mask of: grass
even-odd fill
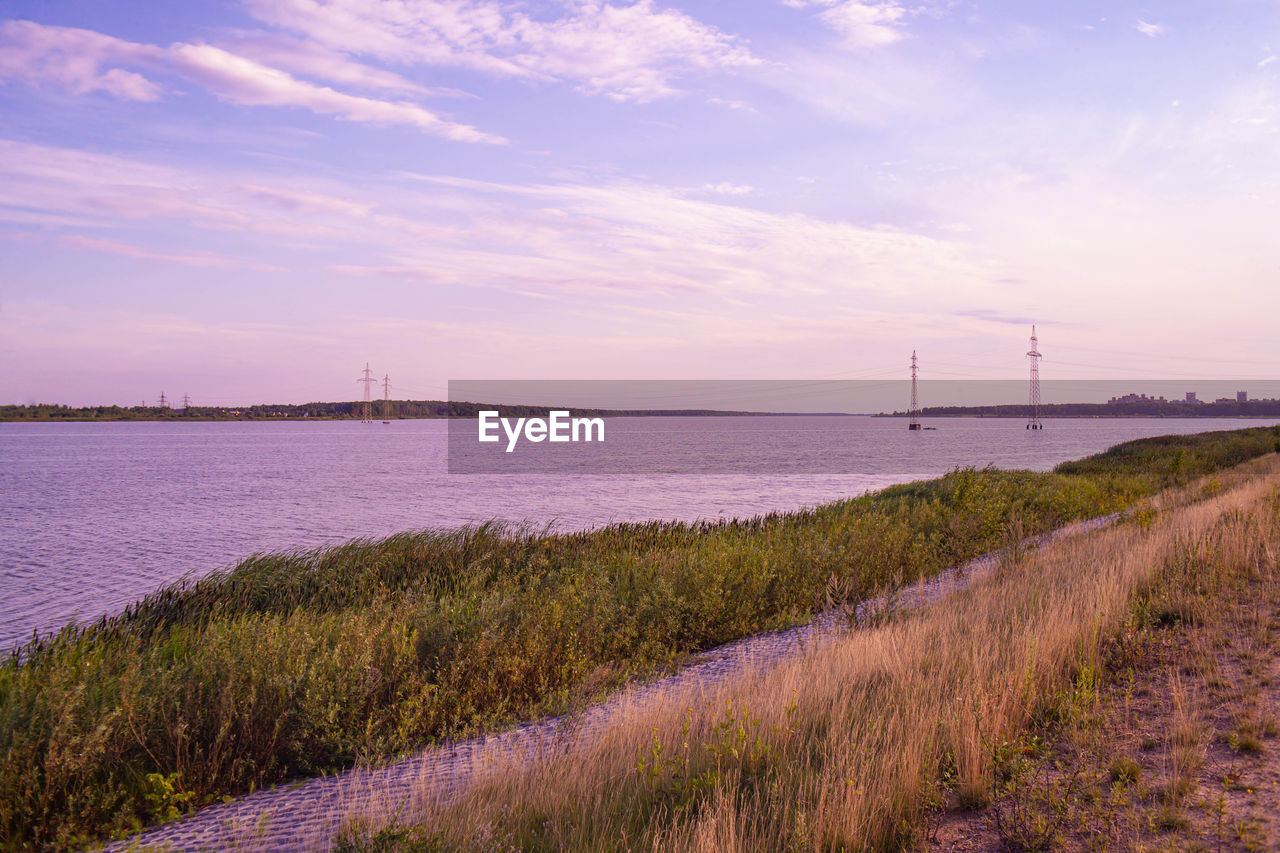
[[[1147,528],[1132,523],[1058,542],[935,606],[833,639],[805,655],[705,692],[674,693],[657,707],[618,721],[596,737],[559,752],[500,767],[457,798],[424,787],[408,806],[351,814],[346,850],[661,850],[666,851],[901,850],[927,843],[931,824],[940,811],[989,803],[1001,848],[1015,850],[1063,850],[1063,836],[1073,831],[1082,792],[1095,786],[1078,771],[1052,761],[1040,732],[1064,730],[1083,741],[1099,706],[1103,649],[1134,615],[1171,597],[1151,593],[1167,577],[1176,577],[1184,604],[1194,610],[1214,604],[1199,588],[1265,566],[1280,541],[1280,460],[1271,457],[1223,478],[1219,488],[1169,495]],[[1183,802],[1202,759],[1203,731],[1190,709],[1194,697],[1175,671],[1167,685],[1174,704],[1164,749],[1169,764],[1163,775],[1176,790],[1149,813],[1152,829],[1167,833],[1187,826]],[[1107,786],[1121,801],[1144,783],[1134,760],[1116,762],[1095,809],[1108,813]]]
[[[1259,429],[1136,441],[1047,473],[966,470],[805,511],[723,523],[617,525],[585,533],[550,535],[491,524],[463,530],[413,533],[308,552],[260,555],[199,581],[164,589],[114,617],[33,640],[0,666],[0,845],[72,847],[172,817],[231,794],[398,753],[429,741],[569,707],[633,676],[652,673],[692,653],[752,633],[793,623],[838,599],[856,600],[1008,544],[1011,530],[1033,533],[1133,505],[1163,488],[1226,469],[1274,449],[1277,431]],[[650,787],[631,791],[641,830],[652,815],[715,811],[740,822],[723,831],[752,831],[750,806],[777,796],[760,775],[797,744],[821,743],[833,723],[798,709],[790,723],[738,703],[698,722],[700,767],[675,784],[674,746],[646,764]],[[833,836],[889,839],[907,832],[902,823],[924,806],[911,781],[937,771],[945,753],[931,753],[879,768],[883,775],[792,809],[794,837],[828,837],[849,804],[889,796],[888,818],[863,826],[853,819]],[[899,717],[880,718],[840,761],[853,770],[872,747],[905,736],[954,745],[944,763],[981,800],[991,713],[1003,714],[1003,700],[964,690],[966,708],[945,727],[922,730],[921,708],[903,707]],[[909,694],[883,672],[850,683],[870,707],[899,708]],[[1137,512],[1137,529],[1162,523],[1150,509]],[[1049,676],[1036,665],[1021,690]],[[946,656],[924,668],[952,666]]]
[[[1030,771],[1083,780],[1074,796],[1049,804],[1019,789],[1001,792],[993,811],[1021,810],[1042,823],[1058,813],[1070,815],[1055,849],[1126,850],[1275,849],[1277,824],[1272,820],[1280,804],[1268,739],[1280,734],[1271,673],[1276,665],[1275,640],[1280,627],[1280,573],[1275,562],[1280,542],[1280,489],[1273,464],[1266,492],[1250,505],[1228,506],[1206,535],[1186,538],[1130,598],[1119,628],[1103,643],[1101,699],[1090,707],[1081,726],[1056,725],[1034,730],[1048,745]],[[975,820],[951,838],[979,838],[984,842],[961,849],[1017,846],[1012,833],[983,833]]]

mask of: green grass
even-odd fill
[[[194,806],[300,775],[314,774],[533,715],[555,711],[631,676],[647,674],[704,648],[803,619],[829,601],[833,589],[853,599],[906,582],[1007,544],[1010,529],[1033,533],[1128,506],[1167,485],[1188,480],[1274,450],[1277,430],[1255,429],[1135,441],[1046,473],[965,470],[808,510],[730,522],[622,524],[584,533],[552,535],[494,524],[459,530],[418,532],[305,552],[259,555],[199,581],[162,589],[115,617],[34,640],[0,665],[0,845],[68,847],[170,818]]]

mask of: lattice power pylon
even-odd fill
[[[1031,347],[1027,354],[1030,364],[1029,411],[1029,417],[1026,428],[1030,430],[1043,430],[1041,419],[1041,401],[1039,367],[1039,360],[1042,356],[1038,349],[1038,340],[1034,324],[1030,341]]]
[[[372,423],[371,388],[377,381],[373,376],[368,363],[366,363],[366,367],[363,372],[363,378],[357,379],[356,382],[364,384],[364,398],[361,409],[361,419],[362,423]]]
[[[390,414],[389,391],[390,385],[389,378],[389,374],[385,374],[383,382],[384,390],[384,397],[382,411],[383,417],[382,424],[390,424]]]
[[[916,351],[913,350],[910,367],[911,371],[911,379],[909,413],[909,430],[921,430],[917,383],[918,379],[918,363]]]

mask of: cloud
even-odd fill
[[[784,4],[793,8],[802,8],[818,6],[827,8],[817,14],[817,18],[840,35],[845,46],[851,49],[864,49],[890,44],[905,37],[899,26],[908,11],[896,0],[784,0]]]
[[[842,35],[845,46],[854,49],[868,48],[894,43],[904,36],[898,25],[906,11],[895,2],[868,3],[857,0],[848,0],[820,14],[818,18]]]
[[[542,81],[566,81],[581,91],[623,101],[647,102],[677,93],[676,78],[692,73],[760,64],[743,41],[676,10],[658,10],[651,0],[622,5],[582,0],[568,0],[563,5],[567,13],[555,18],[531,17],[519,5],[488,0],[245,0],[250,13],[263,22],[302,34],[314,43],[347,55],[371,56],[398,63],[463,67],[495,75]]]
[[[324,344],[337,329],[276,323],[242,322],[221,322],[123,306],[107,307],[57,304],[41,299],[26,298],[12,303],[12,311],[0,312],[0,334],[4,340],[13,340],[31,351],[41,352],[65,371],[99,371],[107,364],[126,365],[146,371],[158,356],[170,364],[181,363],[197,377],[209,366],[225,360],[229,347],[242,354],[245,347],[284,343],[286,348]],[[134,387],[136,371],[126,385]],[[130,390],[129,398],[137,401]],[[204,403],[213,402],[204,396]]]
[[[0,199],[22,199],[22,211],[60,218],[65,224],[48,226],[69,246],[146,260],[195,266],[249,266],[261,262],[406,282],[405,286],[463,286],[563,298],[602,312],[618,304],[651,304],[652,294],[733,302],[779,301],[794,309],[855,302],[871,310],[887,310],[897,299],[926,298],[943,311],[961,294],[971,301],[1007,272],[990,267],[977,248],[913,232],[740,206],[748,187],[726,182],[697,189],[632,182],[509,184],[446,176],[391,174],[371,178],[358,189],[317,177],[286,178],[218,171],[198,172],[115,156],[0,140]],[[121,239],[118,234],[146,228],[149,235],[145,248]]]
[[[294,189],[248,184],[242,188],[249,196],[285,211],[309,213],[332,213],[354,218],[366,218],[372,213],[374,206],[371,202]]]
[[[964,310],[956,312],[958,316],[964,316],[987,321],[994,323],[1022,326],[1029,326],[1038,322],[1044,326],[1044,320],[1023,316],[1010,315],[997,311],[975,309],[973,310]]]
[[[748,102],[737,99],[728,99],[717,97],[712,97],[707,99],[707,103],[723,106],[734,110],[756,114],[758,111]]]
[[[1274,55],[1270,55],[1257,63],[1257,68],[1261,69],[1277,61],[1280,57]]]
[[[321,115],[369,124],[410,126],[459,142],[504,143],[500,137],[441,118],[417,102],[421,97],[463,94],[455,90],[425,87],[398,73],[354,59],[367,56],[403,67],[448,66],[537,82],[564,81],[582,92],[621,101],[648,102],[679,93],[678,79],[691,74],[761,65],[744,41],[675,10],[657,8],[651,0],[620,5],[582,0],[566,0],[558,17],[533,16],[520,5],[489,0],[245,0],[250,12],[262,21],[300,35],[240,30],[225,35],[220,44],[179,42],[166,47],[132,42],[88,30],[11,20],[0,26],[0,80],[55,85],[75,94],[102,92],[124,100],[155,101],[167,95],[160,78],[171,74],[199,84],[224,101],[245,106],[299,107]],[[740,102],[723,102],[730,107],[751,109]]]
[[[924,116],[936,122],[963,115],[979,94],[970,81],[945,62],[919,61],[895,51],[843,51],[823,53],[807,50],[796,50],[783,57],[788,73],[759,73],[752,75],[761,85],[776,89],[785,96],[843,122],[884,127],[901,118]]]
[[[726,195],[742,196],[754,192],[754,187],[747,185],[736,185],[729,182],[721,182],[716,184],[704,184],[701,189],[705,191]]]
[[[271,67],[281,69],[315,80],[320,80],[370,91],[385,91],[417,96],[434,96],[455,97],[464,96],[463,92],[448,88],[423,86],[393,72],[357,62],[332,49],[300,39],[272,33],[243,31],[218,40],[219,46],[239,55]]]
[[[170,228],[194,227],[215,231],[257,233],[321,242],[338,238],[366,209],[346,197],[290,187],[268,187],[265,181],[243,180],[220,172],[208,175],[107,154],[0,140],[0,200],[0,219],[38,224],[31,215],[41,216],[49,227],[97,231],[145,220]]]
[[[238,105],[255,106],[299,107],[321,115],[375,125],[408,125],[445,138],[463,142],[505,143],[504,139],[462,124],[446,121],[411,101],[388,101],[349,94],[295,78],[286,72],[211,45],[178,43],[166,48],[130,42],[87,30],[43,25],[26,21],[9,21],[0,26],[0,80],[13,79],[34,84],[49,82],[78,94],[101,90],[122,99],[152,101],[161,97],[162,89],[154,82],[133,71],[108,66],[131,65],[155,73],[170,73],[201,85],[222,100]]]
[[[423,280],[435,283],[484,283],[527,290],[626,294],[657,293],[714,294],[723,298],[768,294],[801,300],[821,294],[860,295],[873,302],[909,292],[953,293],[953,280],[982,292],[993,275],[970,248],[905,231],[865,227],[802,215],[759,211],[729,203],[692,198],[680,190],[645,184],[585,185],[506,185],[441,176],[411,176],[432,186],[434,199],[444,187],[483,198],[482,209],[461,232],[467,245],[436,245],[427,249],[395,248],[396,264],[344,265],[342,272]],[[501,250],[476,254],[483,246],[499,246]]]
[[[123,99],[153,102],[161,97],[161,88],[141,75],[118,68],[102,69],[102,64],[110,62],[131,62],[135,64],[155,59],[162,52],[158,49],[129,43],[88,30],[46,26],[29,21],[11,20],[0,24],[0,80],[17,80],[35,85],[47,81],[78,95],[101,91]]]
[[[1147,36],[1153,38],[1163,34],[1165,28],[1161,25],[1147,22],[1143,20],[1139,19],[1135,25],[1135,29]]]
[[[287,73],[209,45],[178,44],[168,49],[167,55],[175,71],[188,79],[200,83],[227,102],[251,106],[295,106],[308,109],[318,114],[377,125],[409,125],[455,141],[468,142],[505,143],[502,138],[481,132],[472,127],[444,121],[411,101],[390,102],[352,95],[296,79]]]
[[[243,266],[259,271],[284,271],[283,267],[255,263],[245,264],[227,256],[208,252],[201,252],[190,254],[178,254],[146,248],[113,240],[73,235],[58,238],[60,244],[69,247],[109,253],[143,260],[177,264],[185,266],[205,268]]]

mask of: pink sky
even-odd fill
[[[1053,8],[1025,4],[840,0],[510,3],[485,0],[243,0],[220,5],[14,1],[0,19],[0,379],[0,400],[132,404],[166,394],[208,404],[353,399],[366,360],[402,397],[443,398],[449,378],[902,378],[913,348],[931,379],[1022,377],[1030,322],[1039,325],[1045,378],[1269,378],[1277,375],[1278,96],[1280,11],[1273,3],[1128,5],[1096,2]]]

